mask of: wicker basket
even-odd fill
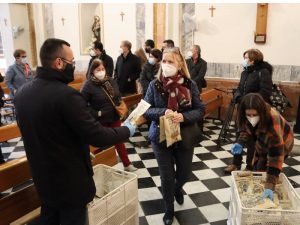
[[[88,225],[119,225],[123,224],[138,225],[138,196],[137,175],[119,170],[113,168],[105,165],[100,164],[94,167],[94,179],[97,191],[96,192],[96,196],[93,201],[89,203],[87,207],[88,211]]]
[[[290,183],[285,175],[281,173],[279,178],[282,183],[284,188],[287,192],[288,196],[291,201],[294,210],[263,209],[249,208],[243,207],[240,198],[237,188],[235,176],[236,177],[238,173],[243,171],[232,171],[231,199],[229,209],[229,217],[227,223],[229,225],[300,225],[300,198],[299,196]],[[253,175],[254,180],[260,180],[266,178],[266,173],[259,172],[255,172]]]

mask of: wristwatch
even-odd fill
[[[98,117],[101,117],[102,113],[99,109],[98,113]]]

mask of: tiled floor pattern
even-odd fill
[[[220,132],[221,125],[220,121],[207,120],[204,126],[204,130],[207,138],[196,147],[194,153],[192,169],[193,171],[190,180],[184,187],[184,205],[178,205],[175,201],[175,214],[174,225],[225,225],[227,220],[230,195],[231,176],[224,174],[223,171],[224,167],[231,162],[232,158],[230,151],[231,144],[225,144],[218,148],[216,141]],[[139,188],[138,192],[140,205],[139,209],[140,225],[158,225],[163,224],[162,220],[164,209],[162,197],[160,189],[160,180],[158,166],[151,147],[142,148],[135,146],[145,145],[147,142],[147,134],[148,132],[146,127],[142,127],[126,144],[129,156],[134,165],[139,168],[137,172],[139,178],[138,183]],[[300,193],[300,156],[296,156],[290,158],[285,161],[283,172],[286,174],[296,190]],[[18,158],[25,155],[23,147],[23,142],[18,138],[9,141],[6,147],[2,147],[5,158],[9,159]],[[234,138],[235,129],[230,127],[228,138]],[[123,169],[122,164],[118,163],[115,168]]]

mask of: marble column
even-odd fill
[[[45,39],[50,38],[54,38],[54,33],[53,16],[52,3],[47,3],[43,4],[43,6],[44,21]]]
[[[192,30],[188,27],[186,23],[185,24],[182,18],[182,28],[181,35],[182,33],[181,42],[182,40],[181,47],[181,52],[185,55],[186,53],[190,48],[193,43],[193,34]],[[193,3],[183,3],[182,6],[182,13],[181,18],[184,13],[186,13],[192,16],[193,15],[195,14],[195,4]]]
[[[143,47],[145,40],[145,4],[143,3],[137,3],[136,6],[136,49]]]

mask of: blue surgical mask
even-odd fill
[[[243,59],[242,64],[243,67],[246,68],[249,66],[248,63],[248,59]]]
[[[148,60],[149,64],[154,65],[155,63],[155,59],[153,58],[149,58]]]

